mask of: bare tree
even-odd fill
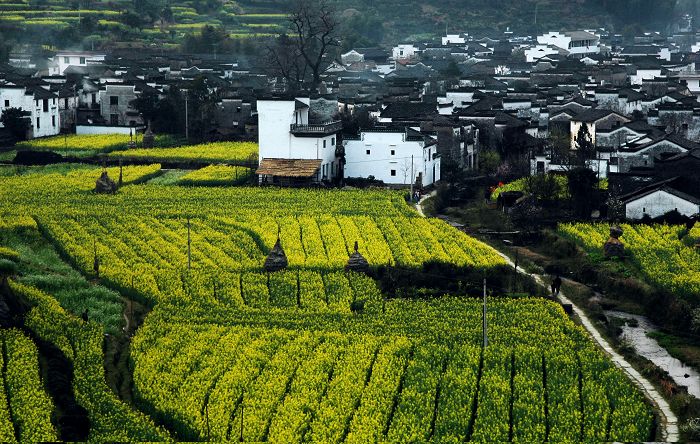
[[[407,182],[407,179],[411,176],[412,168],[411,162],[408,158],[404,158],[404,161],[400,168],[401,171],[403,175],[404,181],[403,180],[404,186]]]
[[[298,90],[301,86],[306,76],[307,66],[303,60],[295,41],[287,35],[283,34],[265,45],[265,63],[271,74],[286,80],[288,88],[294,91]]]
[[[552,164],[561,165],[564,170],[568,171],[575,163],[575,157],[571,150],[570,135],[558,129],[552,129],[549,134],[548,141],[548,147],[550,151]]]
[[[660,116],[660,122],[665,128],[666,133],[671,134],[677,134],[682,135],[686,133],[690,123],[692,120],[692,116],[688,114],[677,112],[667,112]]]
[[[291,25],[291,38],[295,45],[298,52],[308,68],[312,77],[312,87],[317,90],[321,82],[320,77],[322,73],[328,65],[329,53],[340,45],[337,35],[339,24],[331,7],[327,0],[296,0],[288,19]]]

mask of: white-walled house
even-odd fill
[[[392,49],[392,57],[394,60],[411,59],[417,56],[419,49],[412,44],[400,44]]]
[[[71,66],[76,66],[85,67],[89,65],[103,63],[106,57],[105,53],[82,51],[58,51],[49,63],[49,75],[62,75],[67,68]]]
[[[581,57],[588,54],[600,54],[599,37],[596,35],[586,31],[574,31],[572,32],[550,32],[537,37],[538,44],[543,45],[552,45],[568,51],[573,56]]]
[[[659,67],[654,67],[652,68],[637,68],[634,74],[629,74],[630,83],[633,85],[642,85],[645,80],[652,80],[658,78],[662,76],[662,69]]]
[[[30,133],[27,138],[47,137],[59,134],[60,130],[60,116],[58,106],[58,96],[47,89],[40,86],[26,86],[14,84],[5,84],[0,87],[0,113],[6,109],[11,108],[19,108],[28,113],[28,117],[30,122]]]
[[[682,182],[679,178],[672,178],[647,186],[621,197],[625,207],[625,214],[627,219],[632,220],[638,220],[647,216],[653,218],[659,217],[675,210],[682,215],[689,217],[697,216],[700,212],[700,198],[697,197],[698,189],[693,194],[689,194],[684,188]],[[680,190],[678,185],[681,185]]]
[[[310,98],[297,98],[289,100],[257,100],[259,143],[259,168],[258,173],[261,177],[261,181],[268,180],[276,181],[275,177],[290,177],[318,182],[331,180],[339,174],[342,168],[336,154],[337,137],[342,128],[342,122],[336,121],[315,124],[309,122]],[[291,176],[285,176],[285,169]],[[295,163],[291,161],[305,161]],[[304,165],[300,170],[299,165]]]
[[[361,130],[357,138],[345,140],[345,177],[366,178],[370,176],[387,184],[394,185],[409,185],[419,179],[423,186],[428,186],[440,180],[440,157],[437,151],[437,139],[424,135],[417,131],[409,128],[390,129],[380,128]]]
[[[465,35],[459,34],[446,34],[446,36],[442,37],[442,46],[461,44],[465,44],[466,40]]]
[[[524,50],[524,54],[526,58],[526,63],[533,63],[542,58],[551,55],[568,55],[568,51],[562,48],[557,47],[553,45],[535,45],[535,46],[528,48]]]

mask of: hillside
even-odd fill
[[[291,2],[285,0],[110,0],[0,0],[0,31],[5,42],[32,43],[59,47],[78,46],[84,49],[132,45],[174,49],[186,42],[189,35],[197,34],[207,25],[214,26],[234,41],[244,41],[250,38],[275,35],[283,31]],[[686,0],[665,0],[661,3],[650,0],[445,0],[438,1],[388,0],[381,2],[365,0],[330,0],[342,18],[345,46],[364,46],[435,37],[447,31],[486,34],[499,34],[509,28],[513,31],[531,33],[554,29],[591,28],[609,25],[621,30],[628,26],[662,29],[669,25],[671,18],[683,12],[697,12],[697,2]],[[191,44],[190,49],[204,50]],[[210,51],[218,48],[203,48]]]

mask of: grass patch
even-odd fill
[[[147,182],[148,184],[169,186],[170,185],[177,185],[182,177],[188,174],[190,172],[187,170],[165,170],[162,174],[152,179]]]
[[[90,319],[102,324],[106,333],[116,334],[123,328],[123,302],[119,294],[103,286],[90,283],[77,271],[64,261],[53,247],[40,233],[36,227],[17,227],[0,229],[0,245],[11,249],[17,253],[19,269],[19,282],[34,286],[53,295],[63,308],[78,316],[87,308]]]
[[[10,162],[15,158],[16,154],[16,150],[12,150],[8,151],[4,151],[0,152],[0,162]]]

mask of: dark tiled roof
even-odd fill
[[[437,113],[436,104],[420,103],[391,103],[380,113],[382,118],[407,119],[431,116]]]
[[[674,177],[669,179],[664,180],[654,183],[622,196],[620,198],[623,202],[628,203],[660,190],[664,191],[695,204],[700,204],[700,190],[697,190],[696,187],[679,177]]]

